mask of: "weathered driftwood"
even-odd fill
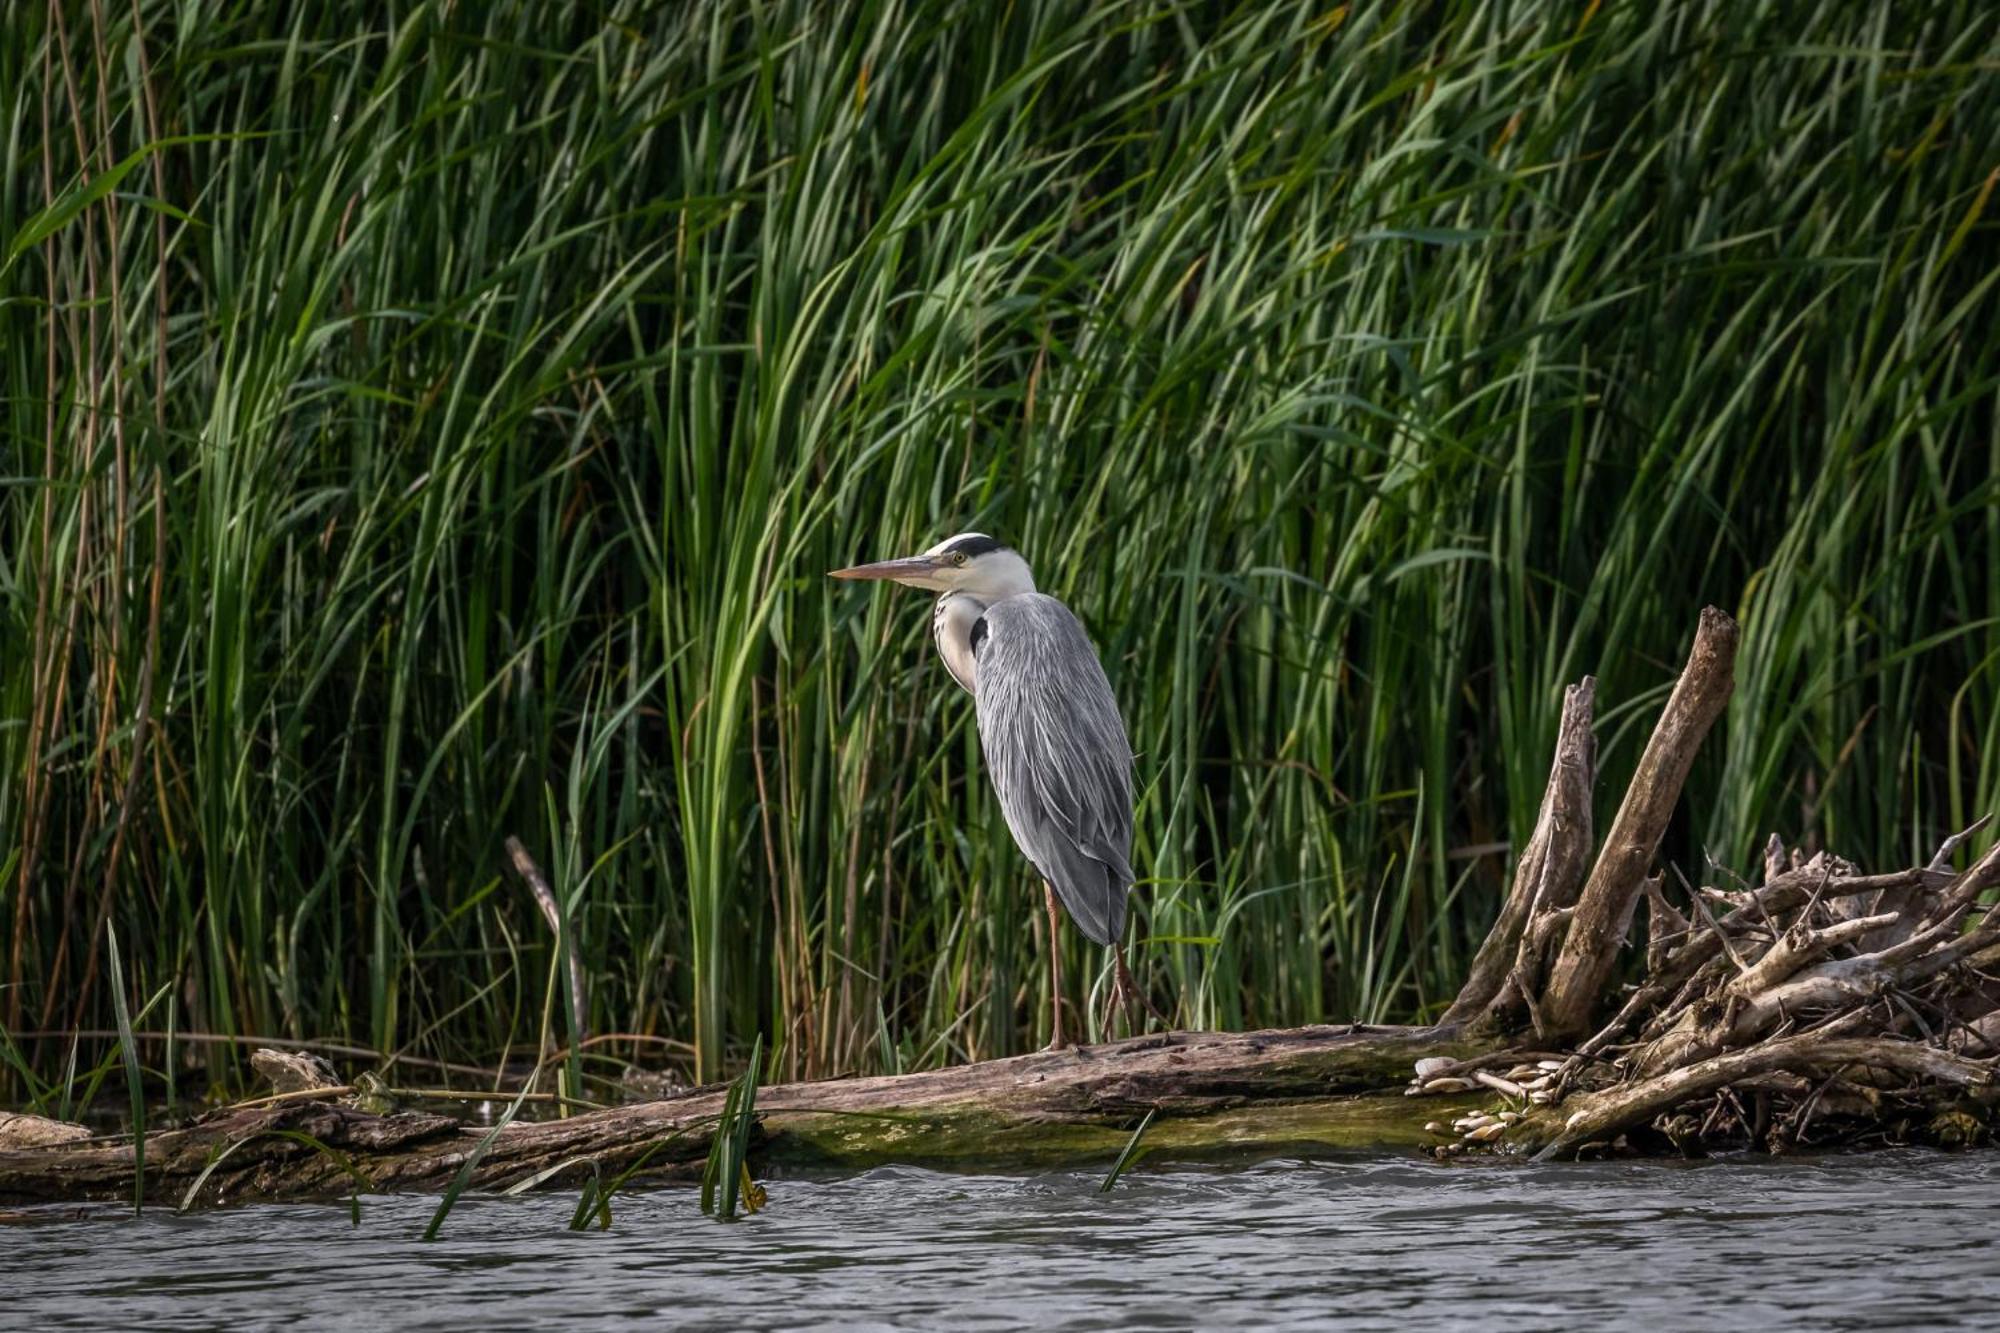
[[[1574,905],[1589,862],[1592,840],[1591,782],[1595,770],[1593,733],[1595,680],[1589,676],[1566,689],[1551,772],[1534,829],[1516,864],[1513,883],[1488,937],[1477,952],[1459,996],[1443,1018],[1446,1024],[1469,1023],[1493,1009],[1511,1015],[1536,996],[1549,961],[1549,944]]]
[[[1584,1035],[1615,964],[1657,847],[1699,747],[1733,691],[1733,665],[1738,634],[1735,622],[1715,607],[1704,608],[1690,656],[1649,741],[1578,901],[1540,1008],[1542,1030],[1564,1038]]]
[[[759,1164],[847,1167],[893,1162],[968,1168],[1068,1164],[1113,1156],[1144,1112],[1157,1112],[1145,1141],[1156,1155],[1420,1147],[1440,1156],[1487,1150],[1566,1155],[1623,1143],[1646,1150],[1746,1144],[1776,1149],[1848,1136],[1975,1142],[2000,1096],[2000,980],[2000,908],[1979,905],[2000,882],[2000,845],[1956,873],[1952,860],[1973,829],[1947,839],[1927,865],[1875,875],[1824,853],[1805,858],[1771,839],[1758,885],[1670,886],[1652,866],[1660,838],[1698,747],[1728,699],[1737,627],[1711,607],[1601,848],[1592,839],[1594,681],[1568,689],[1545,797],[1497,920],[1444,1024],[1429,1028],[1311,1028],[1244,1034],[1177,1033],[908,1075],[762,1088],[752,1158]],[[452,1180],[484,1132],[434,1113],[370,1114],[328,1099],[351,1091],[274,1055],[263,1062],[297,1089],[265,1105],[235,1107],[146,1140],[147,1193],[177,1201],[206,1169],[202,1202],[344,1193],[357,1175],[372,1189],[440,1190]],[[508,1127],[495,1136],[474,1177],[480,1188],[622,1170],[642,1161],[651,1175],[692,1175],[704,1162],[722,1098],[712,1087],[645,1104]],[[0,1151],[0,1202],[131,1196],[134,1154],[128,1141],[92,1141]],[[1639,901],[1649,912],[1640,957],[1621,961]],[[1638,974],[1614,1005],[1619,970]]]
[[[0,1112],[0,1151],[31,1149],[74,1143],[90,1138],[90,1132],[84,1127],[40,1116]]]
[[[1564,1104],[1566,1114],[1561,1127],[1539,1151],[1542,1156],[1566,1156],[1593,1142],[1606,1143],[1616,1135],[1696,1098],[1777,1071],[1828,1078],[1847,1073],[1869,1076],[1901,1074],[1954,1087],[1985,1089],[1994,1083],[1993,1067],[1918,1043],[1892,1039],[1860,1039],[1803,1033],[1677,1067],[1664,1075],[1577,1097]]]
[[[1956,1141],[1978,1136],[1992,1100],[2000,1022],[2000,988],[1982,974],[1988,957],[2000,958],[2000,905],[1972,919],[1979,900],[2000,883],[2000,844],[1959,875],[1950,870],[1952,856],[1974,830],[1952,836],[1925,867],[1872,876],[1830,855],[1788,856],[1775,834],[1765,849],[1763,884],[1738,890],[1704,887],[1687,892],[1684,909],[1669,902],[1651,862],[1696,750],[1729,698],[1737,632],[1729,618],[1711,607],[1573,910],[1547,913],[1548,931],[1567,930],[1541,993],[1529,942],[1545,931],[1531,908],[1524,926],[1503,913],[1481,954],[1513,947],[1517,961],[1507,984],[1495,989],[1478,966],[1450,1017],[1477,1030],[1533,1033],[1540,1043],[1573,1043],[1597,1022],[1639,900],[1650,904],[1643,972],[1611,1020],[1550,1068],[1521,1066],[1506,1120],[1462,1117],[1444,1154],[1478,1145],[1566,1155],[1634,1133],[1662,1135],[1684,1149],[1729,1141],[1779,1147],[1804,1141],[1815,1120],[1842,1119],[1873,1132]],[[1588,758],[1572,773],[1559,756],[1577,752],[1567,716],[1544,815],[1571,783],[1591,783]],[[1912,1124],[1942,1114],[1949,1125],[1913,1134]],[[1521,861],[1523,875],[1537,870],[1533,843]]]
[[[310,1052],[280,1050],[266,1047],[253,1051],[250,1058],[253,1069],[270,1081],[275,1091],[282,1094],[313,1090],[324,1090],[341,1086],[343,1082],[329,1062]]]

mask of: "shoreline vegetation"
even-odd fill
[[[1005,9],[953,4],[445,5],[190,6],[135,0],[6,6],[0,29],[0,886],[0,1105],[63,1121],[113,1114],[171,1160],[188,1113],[258,1096],[254,1049],[313,1050],[391,1089],[498,1097],[546,1136],[760,1067],[765,1129],[820,1080],[957,1076],[1043,1045],[1052,946],[1096,1046],[1170,1064],[1164,1048],[1106,1044],[1103,959],[1047,932],[981,766],[972,712],[931,659],[922,612],[821,577],[865,551],[919,549],[947,531],[1004,533],[1091,629],[1138,752],[1134,968],[1189,1050],[1254,1032],[1457,1031],[1524,1058],[1447,1073],[1441,1145],[1537,1139],[1550,1091],[1594,1099],[1759,1050],[1771,1066],[1706,1092],[1691,1143],[1900,1098],[1824,1053],[1893,1039],[1936,1060],[1912,1106],[1942,1115],[1972,1043],[1987,893],[2000,767],[2000,16],[1970,0],[1894,6],[1045,3]],[[1652,749],[1691,624],[1706,603],[1728,609],[1734,666],[1671,772]],[[1615,860],[1578,830],[1624,828],[1620,794],[1645,791],[1646,852]],[[1854,1030],[1810,1031],[1797,1000],[1840,1014],[1856,986],[1873,996]],[[335,1119],[357,1135],[367,1111],[305,1104],[222,1114]],[[1622,961],[1613,945],[1643,904],[1651,943]],[[1126,1144],[1138,1115],[1112,1101],[1101,1132]],[[1144,1141],[1193,1132],[1163,1109]]]
[[[153,1137],[149,1157],[129,1140],[104,1144],[44,1121],[12,1152],[0,1147],[0,1203],[126,1197],[195,1205],[404,1190],[444,1194],[433,1232],[461,1190],[585,1185],[577,1218],[593,1217],[630,1178],[702,1178],[705,1212],[721,1179],[724,1217],[757,1190],[749,1169],[907,1164],[964,1169],[1061,1165],[1117,1157],[1107,1189],[1143,1146],[1162,1160],[1414,1146],[1442,1159],[1476,1152],[1559,1158],[1615,1152],[1788,1151],[1847,1143],[1973,1144],[1985,1140],[2000,1087],[2000,906],[1977,906],[2000,881],[2000,844],[1957,871],[1952,861],[1975,829],[1952,837],[1921,867],[1873,876],[1825,853],[1801,858],[1771,839],[1760,884],[1701,885],[1682,915],[1650,869],[1687,771],[1733,689],[1740,627],[1710,607],[1602,842],[1592,827],[1594,679],[1573,685],[1535,832],[1477,964],[1441,1027],[1322,1027],[1230,1034],[1177,1032],[902,1075],[758,1087],[757,1061],[733,1084],[535,1122],[514,1122],[527,1090],[490,1129],[402,1106],[384,1088],[340,1084],[330,1065],[311,1057],[260,1050],[256,1063],[280,1091]],[[1649,906],[1642,967],[1633,985],[1611,986],[1639,903]]]

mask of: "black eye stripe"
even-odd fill
[[[959,537],[947,544],[940,554],[951,555],[962,554],[969,558],[1002,549],[1004,544],[990,537],[976,534]]]

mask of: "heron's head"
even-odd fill
[[[961,591],[988,602],[1036,590],[1028,565],[1015,550],[982,533],[963,533],[947,539],[919,555],[883,561],[832,571],[832,578],[889,580],[908,586],[940,592]]]

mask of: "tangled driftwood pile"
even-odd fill
[[[890,1161],[950,1166],[1071,1163],[1115,1154],[1145,1111],[1157,1113],[1145,1143],[1164,1155],[1404,1146],[1446,1157],[1477,1151],[1566,1156],[1603,1148],[1653,1152],[1879,1141],[1975,1142],[1986,1134],[2000,1044],[2000,908],[1979,905],[2000,878],[2000,845],[1958,872],[1953,861],[1973,829],[1949,839],[1926,865],[1873,875],[1826,853],[1803,858],[1772,839],[1755,884],[1720,871],[1711,885],[1664,884],[1653,868],[1659,842],[1697,750],[1731,693],[1737,626],[1715,609],[1704,611],[1688,660],[1602,842],[1592,829],[1594,682],[1568,689],[1547,791],[1508,896],[1457,1000],[1438,1027],[1391,1029],[1329,1026],[1242,1034],[1176,1033],[903,1076],[779,1086],[760,1090],[754,1156],[762,1161],[855,1166]],[[444,1189],[484,1135],[448,1117],[418,1112],[369,1113],[309,1084],[268,1105],[230,1108],[147,1140],[147,1192],[176,1200],[200,1177],[203,1202],[345,1193],[357,1175],[378,1189]],[[699,1171],[723,1098],[713,1087],[660,1101],[505,1128],[482,1156],[475,1183],[559,1182],[640,1162],[662,1175]],[[135,1159],[129,1139],[0,1149],[0,1201],[131,1195]],[[1627,956],[1636,911],[1645,905],[1646,930]]]
[[[1778,1149],[1844,1133],[1960,1142],[1980,1135],[2000,1039],[2000,984],[1984,974],[2000,957],[2000,907],[1978,910],[1979,899],[2000,880],[2000,844],[1962,873],[1951,871],[1953,855],[1974,830],[1948,838],[1927,865],[1873,876],[1826,852],[1805,858],[1771,837],[1758,884],[1724,873],[1725,885],[1682,886],[1677,909],[1650,865],[1696,751],[1731,691],[1737,626],[1712,607],[1703,613],[1692,651],[1602,845],[1594,854],[1591,817],[1593,681],[1567,690],[1554,763],[1536,827],[1519,861],[1513,887],[1446,1023],[1560,1052],[1528,1062],[1497,1054],[1424,1070],[1413,1091],[1464,1091],[1472,1078],[1509,1104],[1453,1123],[1461,1137],[1439,1146],[1445,1154],[1483,1143],[1564,1156],[1635,1133],[1645,1148],[1741,1143]],[[1640,978],[1600,1028],[1606,993],[1640,903],[1648,914]]]

